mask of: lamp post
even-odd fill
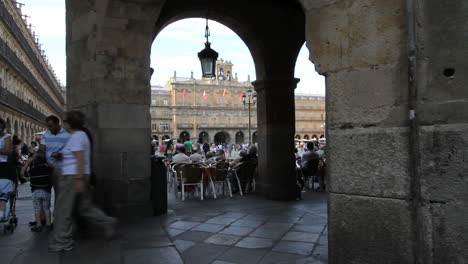
[[[248,89],[242,96],[242,100],[243,104],[248,106],[248,119],[249,117],[248,125],[249,141],[249,145],[252,145],[251,124],[251,106],[255,105],[256,103],[257,97],[255,92],[250,89]]]
[[[205,36],[206,38],[205,48],[197,54],[200,60],[202,69],[202,76],[205,77],[210,78],[215,77],[215,73],[216,61],[218,57],[218,53],[210,47],[211,43],[209,41],[210,31],[208,25],[208,17],[206,20]]]

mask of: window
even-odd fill
[[[154,99],[152,99],[151,102],[152,105],[156,105],[156,100]]]
[[[165,123],[161,123],[160,126],[161,131],[167,132],[168,130],[169,132],[169,124]]]
[[[166,99],[164,99],[163,102],[164,105],[168,105],[168,100]]]
[[[157,124],[152,124],[152,130],[155,131],[157,130]]]

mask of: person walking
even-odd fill
[[[106,237],[112,237],[115,233],[116,219],[108,216],[100,209],[93,204],[89,190],[90,163],[91,145],[88,137],[84,130],[85,117],[83,113],[78,111],[65,112],[64,128],[70,133],[70,137],[61,151],[63,159],[62,166],[62,175],[58,180],[59,192],[56,198],[56,203],[54,213],[54,224],[53,231],[49,239],[49,251],[55,252],[72,250],[74,242],[73,237],[72,223],[74,210],[80,216],[89,222],[97,226],[101,227]]]

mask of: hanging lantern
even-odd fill
[[[211,49],[211,44],[209,40],[210,33],[208,25],[208,20],[207,18],[206,23],[205,36],[207,41],[206,41],[204,49],[198,53],[198,56],[200,60],[202,69],[202,76],[208,78],[210,78],[215,77],[215,73],[216,63],[218,57],[218,53],[215,50]]]

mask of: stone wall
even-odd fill
[[[331,263],[467,263],[466,237],[468,221],[465,154],[467,136],[466,127],[466,91],[463,87],[467,74],[467,66],[459,58],[467,58],[466,35],[459,35],[467,30],[467,6],[460,1],[445,2],[435,1],[416,1],[413,7],[409,1],[357,0],[302,0],[306,15],[306,37],[311,59],[319,72],[327,76],[327,134],[329,201],[329,258]],[[409,93],[408,71],[409,19],[406,3],[415,10],[416,28],[416,64],[415,85],[417,93]],[[410,109],[415,111],[416,119],[410,120]]]

